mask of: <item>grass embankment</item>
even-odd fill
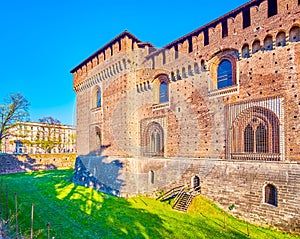
[[[30,228],[31,206],[34,202],[34,224],[35,238],[48,238],[46,223],[50,222],[50,238],[61,239],[66,239],[129,238],[176,238],[180,239],[187,238],[226,238],[230,239],[237,238],[248,238],[246,224],[226,214],[226,230],[224,226],[224,212],[208,200],[199,196],[195,198],[188,213],[182,213],[172,210],[168,202],[163,203],[147,197],[136,197],[128,199],[119,198],[107,195],[88,188],[75,185],[71,182],[72,170],[61,170],[59,171],[49,171],[30,173],[20,173],[0,176],[1,181],[2,217],[6,216],[5,203],[5,186],[9,186],[9,201],[10,215],[15,215],[15,200],[14,193],[17,193],[19,211],[18,216],[19,228],[23,235],[30,235]],[[250,238],[300,238],[274,230],[249,225]],[[13,217],[11,225],[16,221]]]

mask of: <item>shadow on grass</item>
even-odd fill
[[[163,222],[161,218],[155,214],[151,213],[144,209],[134,208],[132,204],[125,199],[114,196],[101,193],[91,188],[87,188],[70,183],[66,178],[55,185],[56,197],[61,200],[59,205],[65,205],[62,211],[58,210],[60,206],[57,209],[51,217],[54,219],[56,214],[57,218],[53,221],[59,225],[53,228],[53,234],[55,234],[55,238],[114,238],[163,238],[161,232],[166,230],[162,227]],[[58,217],[63,218],[63,220],[59,219]],[[53,177],[48,174],[48,176]]]

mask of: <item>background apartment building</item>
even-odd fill
[[[36,122],[19,122],[15,127],[11,128],[9,136],[3,140],[2,151],[6,153],[26,153],[30,154],[47,153],[63,153],[76,152],[76,128],[73,126],[58,124],[51,124]]]

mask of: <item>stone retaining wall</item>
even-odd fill
[[[44,170],[55,169],[70,168],[74,167],[76,156],[75,154],[19,154],[15,155],[11,154],[0,154],[0,174],[3,174],[19,172],[33,171]]]
[[[233,204],[236,206],[232,213],[242,218],[259,224],[276,226],[287,231],[300,231],[300,212],[299,208],[300,202],[300,163],[294,162],[277,162],[231,161],[207,159],[184,159],[180,158],[176,159],[142,158],[125,158],[81,156],[77,158],[75,167],[74,180],[77,184],[96,188],[97,190],[125,197],[141,194],[155,195],[159,191],[166,191],[177,186],[186,185],[191,185],[191,181],[194,176],[200,177],[201,194],[211,199],[225,210],[229,211],[228,207]],[[277,207],[264,203],[264,188],[266,184],[271,184],[276,186],[277,190]]]

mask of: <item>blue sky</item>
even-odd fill
[[[67,0],[12,0],[8,1],[2,0],[0,6],[0,102],[11,93],[21,92],[31,103],[30,110],[31,121],[37,121],[40,117],[51,116],[66,124],[76,124],[75,115],[75,94],[72,89],[72,76],[69,71],[117,35],[127,29],[138,38],[143,41],[149,41],[157,47],[161,47],[192,31],[247,2],[246,0],[178,1],[133,1]]]

